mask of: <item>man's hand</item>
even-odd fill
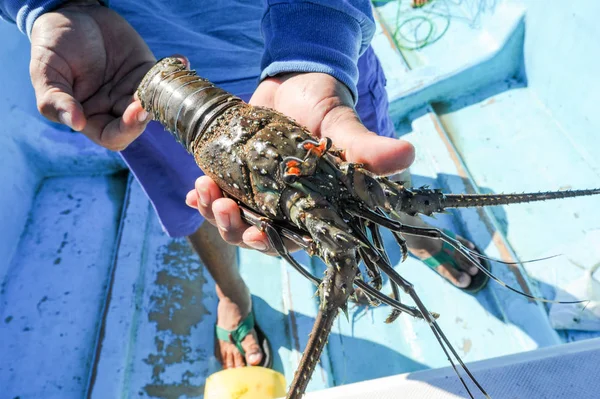
[[[353,109],[351,93],[346,86],[329,75],[318,73],[305,73],[303,74],[288,74],[263,80],[255,92],[249,103],[275,109],[293,118],[300,124],[305,126],[318,137],[325,136],[331,138],[335,146],[345,150],[345,155],[348,161],[365,164],[367,168],[375,173],[383,175],[394,173],[408,167],[414,161],[414,148],[409,142],[378,136],[364,127]],[[249,247],[269,253],[273,251],[265,234],[243,222],[237,205],[233,200],[223,197],[221,191],[214,181],[207,176],[203,176],[196,181],[195,189],[189,192],[186,199],[188,205],[197,209],[211,223],[217,226],[223,239],[234,246]]]
[[[144,41],[130,25],[114,11],[100,5],[95,1],[71,1],[54,11],[41,15],[34,24],[31,35],[31,52],[30,73],[40,113],[50,120],[62,123],[77,131],[81,131],[94,142],[111,150],[122,150],[143,132],[150,119],[147,113],[133,97],[138,84],[155,62],[154,56]]]

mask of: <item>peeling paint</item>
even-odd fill
[[[188,383],[183,384],[157,385],[150,384],[143,388],[147,394],[152,397],[156,397],[166,399],[179,399],[183,396],[189,398],[202,396],[204,389],[204,384],[200,385],[192,385]]]
[[[169,331],[177,335],[189,335],[192,327],[199,323],[208,311],[202,303],[203,292],[202,286],[207,282],[202,273],[203,269],[199,261],[187,243],[183,240],[174,240],[166,247],[164,252],[160,251],[158,255],[166,268],[158,273],[155,283],[158,292],[151,297],[151,308],[148,316],[149,320],[156,323],[158,331]]]
[[[150,297],[149,321],[155,323],[156,329],[153,352],[147,355],[143,362],[151,366],[152,373],[149,383],[142,388],[148,396],[166,399],[177,399],[181,397],[196,397],[202,394],[205,385],[192,383],[190,379],[200,377],[205,370],[194,370],[193,365],[206,358],[206,353],[191,344],[194,329],[209,312],[202,302],[204,287],[207,281],[203,274],[204,269],[197,256],[184,239],[176,239],[159,249],[156,259],[162,270],[158,271],[154,283],[155,291]],[[180,377],[175,377],[179,382],[173,382],[175,370],[181,370],[181,365],[185,365]],[[165,381],[167,374],[170,381]]]

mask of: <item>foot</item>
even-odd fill
[[[222,341],[217,339],[215,343],[215,353],[222,365],[224,369],[239,367],[243,367],[247,365],[257,366],[261,363],[263,356],[256,334],[256,330],[252,330],[242,341],[241,345],[246,353],[244,358],[240,352],[233,343]],[[217,325],[227,330],[233,330],[237,328],[241,322],[251,312],[251,306],[242,311],[239,306],[230,299],[226,297],[221,297],[219,301],[217,312]]]
[[[457,251],[453,251],[452,257],[454,260],[454,264],[444,263],[437,267],[436,269],[440,275],[459,288],[467,288],[471,283],[473,275],[474,276],[481,271],[469,260]],[[442,250],[442,241],[438,240],[433,240],[421,237],[411,237],[409,244],[409,252],[418,258],[424,260],[436,255]],[[457,235],[456,237],[463,245],[472,250],[475,250],[475,245],[471,242]]]

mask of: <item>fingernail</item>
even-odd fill
[[[200,203],[203,207],[207,207],[209,202],[210,202],[210,196],[209,192],[205,189],[201,188],[202,189],[197,190],[200,202]]]
[[[60,122],[61,123],[70,127],[72,127],[72,117],[70,113],[65,111],[60,111],[58,114],[58,119]]]
[[[252,242],[247,242],[247,246],[248,245],[254,249],[261,251],[265,251],[267,250],[267,246],[261,241],[250,241]]]
[[[227,232],[230,227],[230,223],[229,216],[225,214],[219,213],[215,213],[215,220],[219,228],[225,232]]]
[[[479,269],[480,268],[475,267],[477,266],[473,266],[468,270],[470,270],[470,274],[473,275],[477,273]]]
[[[144,122],[148,119],[149,115],[149,114],[146,110],[142,110],[142,111],[138,113],[138,121],[140,122]]]

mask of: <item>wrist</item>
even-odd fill
[[[346,84],[330,74],[318,72],[283,72],[273,76],[268,77],[262,80],[264,81],[272,81],[280,85],[290,80],[302,80],[303,82],[312,81],[322,88],[328,88],[327,92],[332,96],[339,98],[342,103],[353,107],[354,102],[352,90]]]
[[[44,15],[53,12],[71,9],[76,9],[83,10],[87,8],[103,6],[106,1],[94,0],[30,0],[30,4],[28,6],[24,6],[19,10],[17,10],[15,21],[20,30],[27,35],[31,41],[31,38],[33,27],[39,18]]]

